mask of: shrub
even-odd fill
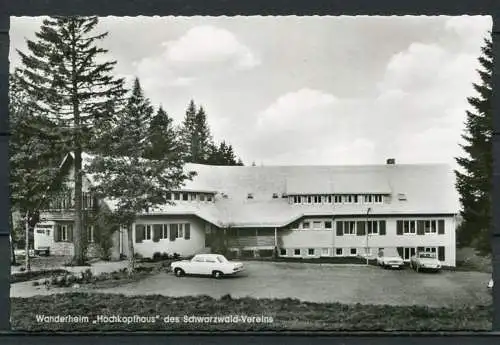
[[[161,253],[159,252],[154,252],[152,257],[153,261],[160,261],[161,259]]]
[[[169,258],[169,257],[168,253],[164,252],[161,254],[161,259],[164,260],[168,260]]]
[[[179,255],[181,254],[175,253],[174,253],[172,257],[174,260],[179,260],[181,256]]]

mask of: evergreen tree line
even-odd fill
[[[17,51],[23,62],[10,77],[10,110],[12,134],[10,145],[11,183],[11,206],[25,214],[31,228],[38,220],[36,215],[53,193],[57,193],[63,182],[58,174],[59,162],[69,152],[73,152],[74,181],[70,181],[74,194],[74,264],[81,265],[85,262],[86,235],[83,230],[86,217],[82,209],[83,169],[92,174],[99,185],[92,190],[97,196],[111,198],[117,207],[104,210],[106,221],[115,223],[107,226],[115,229],[117,224],[128,226],[130,272],[133,272],[133,243],[131,227],[137,213],[160,204],[170,203],[169,192],[180,188],[183,183],[193,177],[193,173],[184,171],[185,162],[226,165],[242,164],[241,160],[237,160],[232,146],[223,141],[216,145],[211,136],[204,109],[191,101],[182,124],[176,128],[172,119],[161,106],[155,111],[141,87],[139,79],[135,79],[132,90],[126,90],[123,80],[112,75],[116,62],[106,58],[108,51],[99,45],[107,37],[107,32],[98,32],[98,17],[51,17],[44,20],[34,40],[27,40],[27,52]],[[92,153],[94,157],[89,167],[82,167],[82,152]]]

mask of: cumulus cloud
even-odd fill
[[[192,28],[176,40],[167,41],[162,44],[164,49],[160,55],[144,58],[134,64],[138,75],[152,88],[176,86],[190,86],[195,80],[223,74],[230,70],[248,70],[258,65],[260,61],[250,49],[238,40],[234,34],[227,30],[208,25],[200,25]]]

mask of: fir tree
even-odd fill
[[[213,146],[208,160],[208,164],[215,165],[224,165],[228,166],[243,165],[243,163],[240,158],[237,161],[232,145],[228,144],[223,140],[218,146]]]
[[[204,109],[201,105],[195,117],[195,132],[197,136],[197,140],[196,141],[198,145],[196,149],[197,155],[195,158],[194,163],[200,163],[202,164],[207,163],[210,155],[210,149],[213,145],[213,142],[208,123],[206,114]]]
[[[173,125],[173,120],[165,111],[161,106],[153,118],[152,119],[148,131],[149,146],[147,154],[147,158],[152,159],[178,159],[182,152],[177,132]]]
[[[129,273],[134,272],[134,255],[132,225],[136,218],[137,214],[149,210],[157,205],[169,204],[170,191],[180,188],[181,184],[193,175],[184,171],[184,162],[181,157],[177,156],[171,159],[146,159],[150,148],[150,142],[148,138],[148,124],[151,123],[154,111],[149,101],[144,95],[138,79],[136,79],[124,113],[118,119],[114,134],[122,138],[110,147],[108,154],[95,156],[87,170],[94,175],[96,182],[95,193],[110,200],[117,205],[110,217],[118,224],[125,225],[128,230],[129,264]]]
[[[482,83],[472,85],[479,95],[467,99],[473,110],[467,112],[466,127],[462,137],[465,143],[461,145],[466,155],[455,159],[463,171],[456,171],[457,185],[462,206],[461,214],[463,221],[458,230],[457,237],[460,246],[472,245],[482,254],[491,253],[490,242],[491,211],[492,169],[492,113],[491,104],[493,59],[492,42],[491,37],[485,40],[485,44],[482,49],[483,54],[479,59],[482,68],[478,72]]]
[[[180,128],[181,137],[182,149],[186,156],[186,160],[189,162],[195,162],[198,152],[196,151],[198,147],[198,138],[196,132],[196,106],[193,99],[191,100],[186,111],[184,119]]]
[[[101,62],[97,60],[108,52],[104,48],[97,47],[97,43],[106,37],[108,33],[94,33],[98,21],[98,17],[52,17],[43,21],[40,31],[36,35],[36,41],[27,40],[29,53],[19,52],[23,66],[19,69],[22,77],[20,81],[21,85],[34,100],[34,111],[54,121],[58,126],[53,132],[68,151],[74,151],[75,184],[74,182],[75,207],[74,246],[74,263],[80,265],[84,263],[85,238],[82,221],[82,151],[90,147],[90,140],[94,135],[96,121],[103,121],[113,115],[114,106],[124,93],[122,79],[116,79],[111,75],[116,61]]]

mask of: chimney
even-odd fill
[[[394,165],[396,164],[396,160],[393,158],[389,158],[386,160],[386,164],[389,165]]]

